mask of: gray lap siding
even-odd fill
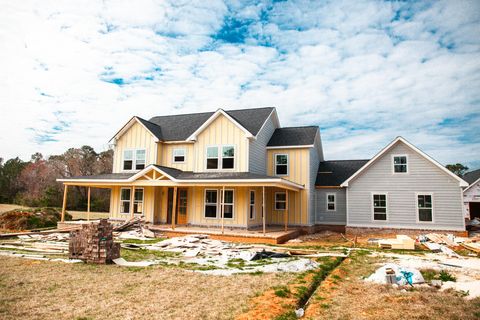
[[[345,188],[337,188],[327,189],[323,188],[315,190],[315,224],[322,225],[322,224],[329,225],[346,225],[346,192]],[[327,194],[334,193],[335,194],[336,202],[336,206],[335,211],[327,211]]]
[[[427,160],[400,142],[356,178],[350,182],[348,193],[348,213],[347,226],[370,227],[382,227],[443,230],[465,230],[462,212],[462,193],[458,182]],[[433,222],[417,222],[417,193],[433,194]],[[372,210],[372,193],[387,193],[387,221],[374,221]],[[408,158],[408,174],[394,174],[392,170],[392,155],[406,154]]]

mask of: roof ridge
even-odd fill
[[[247,108],[239,109],[227,110],[222,108],[218,108],[214,111],[195,112],[191,113],[181,113],[166,115],[160,115],[151,117],[150,119],[162,117],[184,116],[196,115],[203,114],[214,114],[218,109],[222,109],[224,111],[228,113],[229,112],[239,111],[250,110],[269,109],[273,109],[276,107],[259,107],[257,108]]]
[[[302,128],[319,128],[319,126],[312,125],[309,125],[305,126],[298,126],[284,127],[276,128],[279,129],[287,129]]]
[[[343,159],[339,160],[325,160],[320,162],[334,162],[349,161],[368,161],[371,159]]]

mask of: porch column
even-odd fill
[[[284,215],[285,231],[288,231],[288,223],[289,201],[289,196],[288,189],[285,190],[286,196],[286,206],[285,210]]]
[[[265,237],[266,229],[265,223],[266,221],[265,202],[265,188],[263,185],[262,190],[262,216],[263,230],[263,234]]]
[[[177,187],[174,187],[173,201],[172,216],[172,229],[175,229],[176,211],[177,207]]]
[[[224,201],[225,191],[225,187],[224,185],[222,189],[221,206],[221,229],[223,235],[224,233],[224,206],[225,202]]]
[[[65,216],[66,205],[67,199],[68,185],[64,185],[64,192],[62,208],[61,215],[61,222],[64,222]]]
[[[92,188],[88,187],[87,198],[87,221],[90,221],[90,211],[91,189]]]
[[[133,186],[131,190],[130,205],[130,219],[134,219],[134,204],[135,198],[134,200],[135,192],[135,186]]]

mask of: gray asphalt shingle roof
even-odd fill
[[[166,141],[180,141],[185,140],[192,134],[216,112],[207,112],[203,113],[197,113],[162,116],[157,116],[152,118],[147,121],[143,119],[142,123],[160,139]],[[264,123],[273,110],[275,108],[269,107],[265,108],[246,109],[236,110],[223,110],[234,119],[254,136],[258,133]]]
[[[95,175],[85,176],[81,176],[67,177],[64,179],[83,179],[104,180],[114,180],[127,179],[134,175],[136,173],[132,173],[128,172],[130,173],[110,173]]]
[[[479,179],[480,179],[480,169],[476,169],[478,170],[471,171],[465,174],[464,173],[463,180],[464,180],[469,183],[469,185],[473,184],[473,183]]]
[[[330,161],[324,161],[320,163],[317,174],[315,185],[327,187],[328,186],[339,186],[350,177],[364,165],[370,160],[332,160]]]
[[[291,127],[277,128],[274,132],[267,145],[268,146],[291,146],[312,145],[314,144],[316,133],[317,135],[318,127],[316,126],[306,126],[304,127]]]

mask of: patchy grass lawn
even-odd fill
[[[86,220],[87,218],[87,212],[81,211],[74,211],[66,210],[72,215],[72,219],[74,220],[78,220],[81,219]],[[109,213],[107,212],[90,212],[90,219],[94,219],[109,218]]]
[[[99,265],[71,264],[37,261],[15,258],[0,257],[0,319],[7,319],[153,319],[231,319],[244,310],[249,299],[270,287],[287,283],[294,275],[288,274],[236,275],[228,277],[210,276],[191,272],[176,268],[167,268],[159,266],[144,268],[124,268],[112,265],[103,266]]]

